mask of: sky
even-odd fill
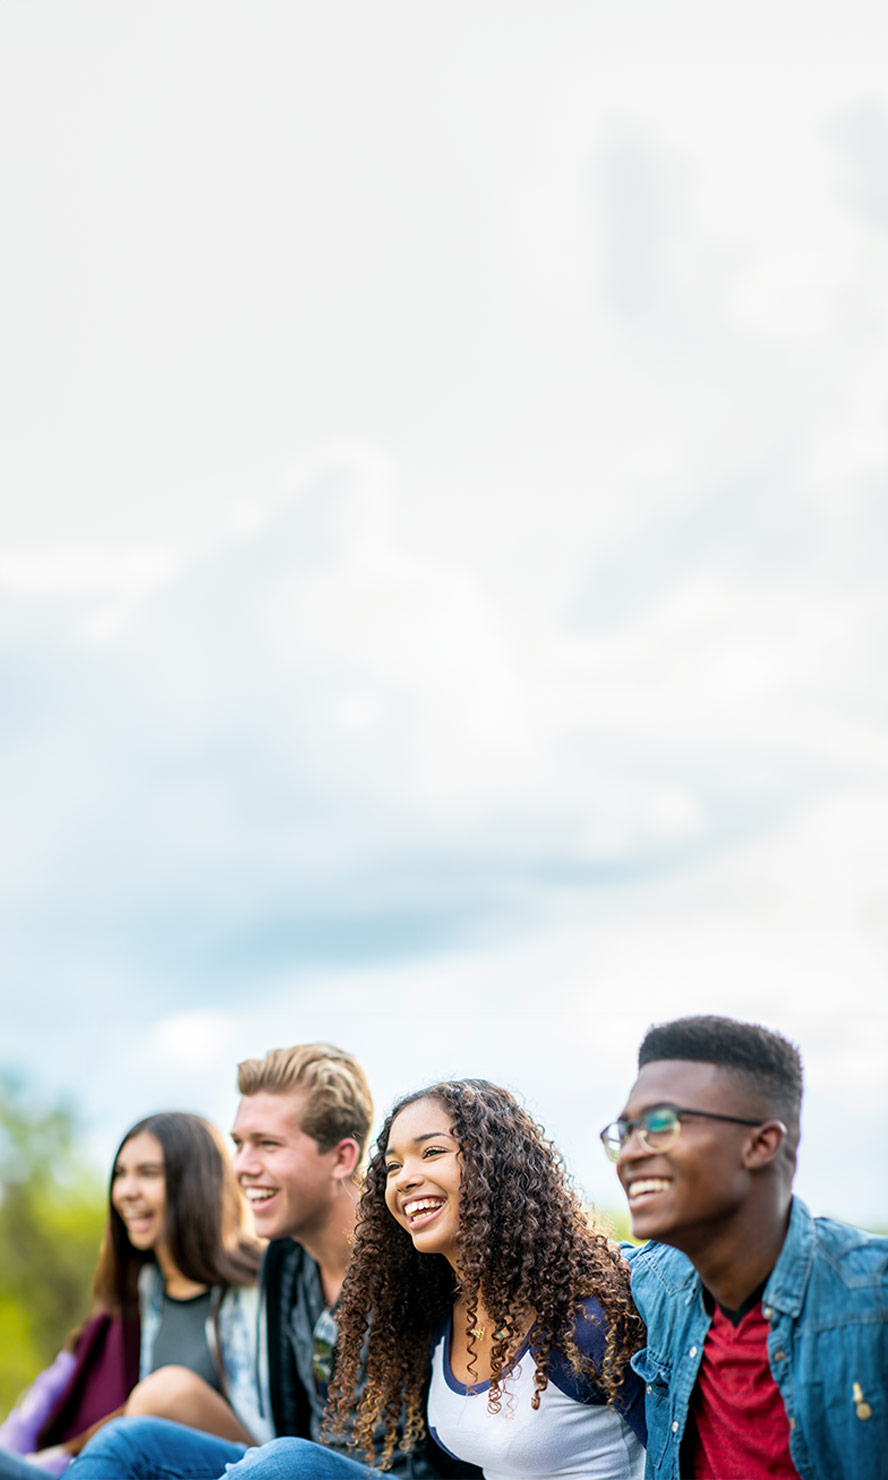
[[[605,1210],[623,1201],[596,1134],[624,1105],[639,1040],[650,1023],[703,1010],[765,1021],[801,1046],[808,1081],[798,1188],[815,1211],[888,1228],[888,915],[888,597],[885,578],[888,464],[888,119],[883,8],[872,4],[605,4],[602,0],[274,3],[3,0],[0,20],[0,669],[0,971],[4,1000],[1,1062],[23,1073],[36,1099],[76,1105],[89,1155],[104,1168],[127,1125],[157,1107],[196,1109],[230,1127],[237,1061],[283,1043],[331,1039],[366,1064],[381,1115],[398,1094],[439,1078],[481,1074],[515,1089],[561,1147],[583,1194]]]

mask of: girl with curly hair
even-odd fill
[[[350,1443],[384,1470],[410,1452],[417,1461],[429,1435],[441,1474],[484,1475],[489,1480],[582,1476],[586,1480],[639,1480],[644,1467],[643,1389],[628,1360],[644,1343],[644,1331],[630,1297],[628,1269],[608,1237],[589,1226],[555,1148],[509,1092],[481,1079],[438,1083],[399,1100],[381,1130],[362,1196],[355,1248],[338,1306],[339,1339],[327,1418],[332,1444]],[[296,1439],[281,1439],[252,1454],[249,1480],[351,1480],[377,1473],[331,1449]]]

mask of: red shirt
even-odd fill
[[[681,1469],[695,1480],[799,1480],[789,1452],[789,1422],[781,1395],[771,1373],[767,1353],[768,1324],[763,1317],[760,1297],[752,1307],[739,1313],[725,1313],[716,1305],[691,1400],[684,1453],[688,1464]]]

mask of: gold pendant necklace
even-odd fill
[[[469,1329],[468,1334],[473,1337],[479,1340],[484,1340],[486,1333],[486,1326],[477,1326]],[[497,1341],[505,1340],[506,1334],[504,1331],[496,1331],[492,1333],[492,1340]]]

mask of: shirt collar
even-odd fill
[[[763,1297],[763,1305],[778,1309],[793,1317],[797,1317],[802,1307],[813,1262],[814,1246],[814,1223],[807,1206],[797,1197],[792,1198],[789,1227],[775,1266],[768,1280]]]

